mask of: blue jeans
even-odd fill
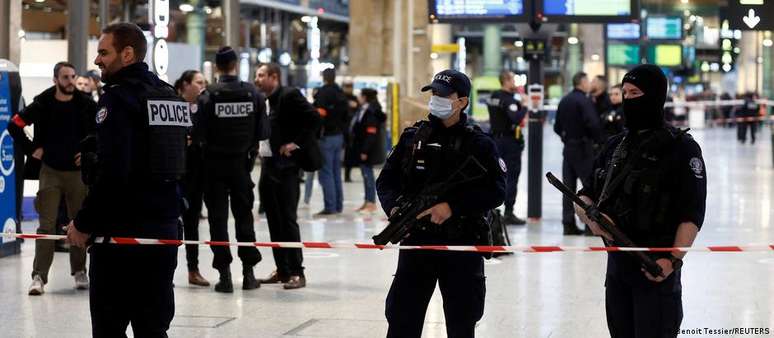
[[[313,191],[313,186],[314,182],[315,172],[305,172],[305,176],[304,180],[305,182],[304,197],[304,202],[305,204],[309,204]]]
[[[324,211],[331,212],[343,212],[343,188],[341,176],[341,165],[342,163],[341,154],[343,147],[343,135],[339,135],[325,136],[320,140],[320,146],[323,157],[323,164],[319,174],[319,181],[322,187],[324,199]]]
[[[360,164],[360,167],[364,181],[365,193],[365,201],[375,203],[376,199],[376,195],[374,174],[372,165],[368,164]]]

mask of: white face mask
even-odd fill
[[[430,100],[428,104],[429,113],[432,115],[437,117],[442,120],[448,119],[453,113],[452,104],[452,100],[447,98],[442,97],[433,95]]]

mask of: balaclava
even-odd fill
[[[636,98],[623,98],[623,111],[625,119],[625,126],[632,131],[638,131],[660,127],[664,124],[664,105],[666,100],[668,83],[664,74],[660,68],[654,65],[648,64],[644,64],[636,67],[627,73],[622,80],[622,84],[627,82],[639,88],[645,94]]]

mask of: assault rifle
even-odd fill
[[[469,156],[457,170],[445,181],[426,186],[417,194],[407,197],[402,197],[398,199],[397,210],[389,216],[386,228],[372,238],[375,244],[380,245],[384,245],[390,243],[396,244],[409,235],[411,232],[421,221],[416,219],[419,214],[439,203],[441,197],[452,189],[460,185],[480,178],[486,176],[487,170],[473,156]]]
[[[613,239],[609,244],[614,246],[623,247],[636,247],[637,245],[632,241],[616,226],[605,217],[602,214],[594,205],[588,204],[578,197],[579,196],[560,181],[549,171],[546,176],[550,184],[557,188],[561,193],[572,200],[576,204],[585,211],[587,217],[592,221],[600,225],[601,229],[610,234]],[[662,269],[652,258],[645,253],[640,251],[627,251],[637,258],[646,271],[655,277],[664,276]]]

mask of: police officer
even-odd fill
[[[503,219],[504,224],[525,225],[525,221],[515,216],[513,212],[517,191],[518,180],[521,169],[521,157],[524,146],[524,139],[522,131],[523,121],[527,111],[515,97],[516,87],[514,79],[514,75],[511,71],[503,70],[499,77],[501,89],[492,93],[487,105],[489,113],[491,128],[491,133],[507,168],[505,211]]]
[[[74,246],[85,247],[90,236],[177,239],[182,200],[178,182],[185,169],[186,128],[191,126],[188,104],[178,98],[173,88],[148,70],[148,65],[142,62],[146,54],[147,42],[141,29],[133,23],[117,23],[103,29],[95,62],[101,70],[106,84],[97,112],[96,153],[92,149],[82,155],[82,166],[90,187],[82,208],[68,227],[68,239]],[[90,303],[93,337],[124,337],[127,325],[131,323],[135,337],[164,337],[174,314],[174,297],[172,281],[177,262],[177,247],[164,245],[153,246],[117,245],[98,242],[90,247]]]
[[[602,137],[599,116],[596,112],[591,100],[587,96],[589,89],[589,82],[586,73],[580,72],[573,76],[572,81],[574,89],[560,101],[554,126],[554,130],[561,138],[564,144],[562,169],[563,183],[575,192],[577,185],[577,179],[581,180],[583,186],[587,186],[595,153],[594,145],[602,142]],[[584,233],[577,228],[572,203],[566,196],[562,198],[562,222],[565,235],[578,235]]]
[[[422,91],[433,91],[429,104],[429,121],[422,121],[405,130],[386,163],[377,181],[377,190],[383,209],[390,215],[399,198],[407,198],[429,184],[445,182],[466,159],[474,158],[486,169],[485,174],[479,178],[456,187],[440,198],[441,202],[420,214],[417,218],[421,227],[401,243],[408,245],[431,244],[444,245],[475,245],[478,239],[490,235],[488,223],[482,222],[483,215],[503,202],[505,191],[505,165],[499,157],[495,142],[478,128],[468,124],[468,118],[463,112],[468,105],[471,86],[469,78],[464,74],[454,70],[446,70],[437,74],[431,84],[423,87]],[[389,323],[388,337],[420,337],[428,303],[438,282],[443,298],[448,337],[473,337],[476,322],[482,317],[484,309],[485,285],[483,257],[477,253],[402,250],[399,254],[398,265],[386,302],[386,316]]]
[[[609,111],[601,115],[601,119],[603,132],[603,139],[606,140],[610,137],[618,134],[624,131],[624,123],[622,103],[623,98],[622,95],[622,86],[618,84],[610,88],[610,104]]]
[[[583,188],[579,193],[585,202],[596,204],[602,212],[640,247],[690,247],[703,223],[705,212],[706,186],[706,171],[700,147],[688,134],[665,124],[663,107],[666,99],[667,80],[658,66],[641,64],[623,77],[623,103],[627,132],[609,139],[594,167],[595,173],[592,184]],[[683,316],[681,296],[681,271],[683,252],[664,252],[650,255],[663,270],[663,276],[653,276],[643,270],[635,258],[624,253],[609,253],[608,258],[606,285],[606,305],[608,326],[612,337],[676,337]],[[610,238],[597,224],[587,219],[583,210],[576,207],[579,217],[598,235]]]
[[[211,240],[216,241],[228,241],[228,214],[229,200],[235,220],[236,239],[241,242],[255,242],[254,220],[252,210],[254,199],[253,184],[250,173],[254,166],[259,141],[268,137],[268,132],[262,130],[266,125],[265,97],[259,93],[253,84],[240,81],[237,75],[237,54],[231,47],[223,47],[216,53],[216,66],[220,75],[217,84],[210,85],[200,98],[200,105],[203,113],[194,130],[194,139],[200,139],[203,145],[207,180],[204,192],[204,199],[208,212]],[[219,282],[215,286],[215,291],[229,293],[234,291],[229,266],[233,259],[228,246],[211,246],[214,255],[213,266],[220,274]],[[253,267],[262,259],[257,247],[240,246],[237,251],[242,262],[243,290],[258,289],[261,285],[254,276]]]

